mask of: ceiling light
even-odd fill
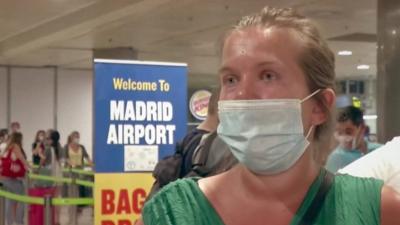
[[[394,29],[393,31],[392,29],[392,34],[395,35],[396,35],[397,31]]]
[[[341,50],[343,51],[339,51],[338,54],[338,55],[343,56],[348,56],[352,55],[352,51],[346,50]]]
[[[364,115],[363,118],[365,120],[376,120],[378,118],[377,115]]]
[[[357,68],[359,70],[366,70],[370,69],[370,66],[365,64],[361,64],[363,65],[358,65]]]

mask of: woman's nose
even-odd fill
[[[243,80],[238,87],[235,98],[237,100],[245,100],[258,99],[260,98],[259,93],[256,89],[256,83],[255,83],[250,80]]]

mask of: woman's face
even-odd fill
[[[75,132],[75,133],[72,134],[72,138],[75,139],[77,138],[78,140],[80,138],[80,134]]]
[[[50,135],[51,135],[51,131],[47,131],[45,135],[46,142],[44,142],[48,145],[51,145],[52,143],[52,141]]]
[[[45,139],[45,132],[44,131],[40,131],[39,133],[38,131],[37,138],[39,141],[44,141]]]
[[[220,100],[237,100],[260,99],[276,99],[281,98],[302,99],[311,94],[307,86],[305,76],[298,63],[301,49],[298,39],[291,33],[287,30],[275,28],[270,28],[263,30],[259,28],[252,27],[239,31],[235,31],[227,37],[223,47],[221,67],[219,73],[221,87]],[[311,113],[313,106],[317,104],[312,100],[308,100],[302,104],[303,124],[308,128],[311,124]]]

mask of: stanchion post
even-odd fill
[[[44,225],[52,225],[52,219],[53,217],[51,207],[52,209],[52,197],[50,195],[46,195],[44,198]]]
[[[76,182],[77,177],[75,173],[73,173],[71,169],[70,167],[69,174],[70,172],[70,177],[72,180],[69,189],[70,198],[76,198],[80,195],[79,194]],[[77,205],[71,205],[69,209],[69,213],[70,219],[69,224],[76,225],[77,225],[77,219],[78,215],[77,210]]]
[[[5,197],[1,196],[0,197],[0,225],[5,225]],[[1,182],[0,184],[0,190],[4,189],[3,188],[3,186]]]

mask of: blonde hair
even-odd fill
[[[80,136],[80,133],[77,131],[72,131],[68,137],[67,138],[67,145],[71,144],[73,141],[73,137],[76,136]]]
[[[227,33],[223,41],[224,42],[229,35],[236,31],[243,30],[250,27],[258,27],[262,29],[273,27],[287,29],[296,35],[301,43],[302,49],[299,56],[298,62],[300,67],[306,76],[306,80],[310,93],[320,89],[326,89],[328,88],[335,89],[335,59],[334,54],[330,49],[325,41],[320,34],[315,24],[305,17],[297,13],[294,9],[286,8],[275,8],[267,6],[258,13],[243,17],[234,28]],[[334,109],[329,106],[320,92],[314,97],[321,106],[327,116],[327,120],[315,128],[314,139],[318,145],[319,151],[316,151],[316,157],[321,163],[329,152],[329,145],[331,140],[335,118],[334,113]]]

